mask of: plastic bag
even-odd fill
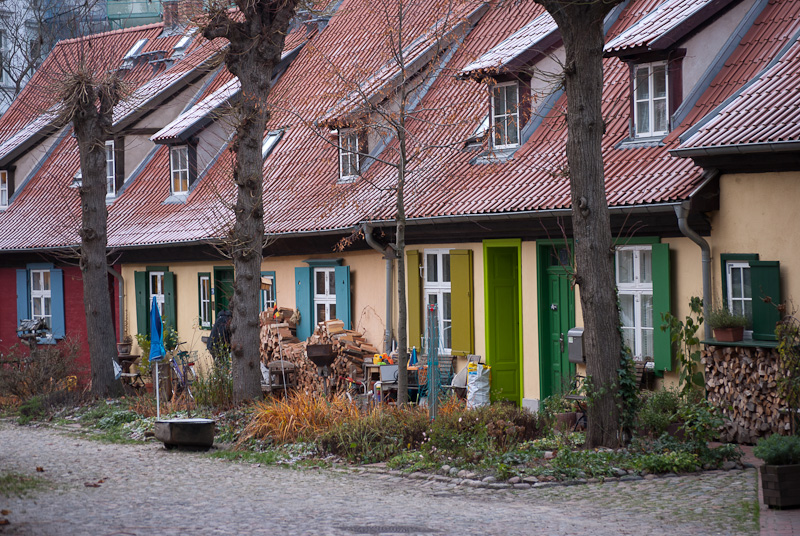
[[[488,405],[490,401],[490,367],[481,364],[473,363],[469,363],[467,370],[467,408],[471,409],[483,406]]]
[[[113,358],[112,360],[114,372],[114,379],[118,381],[121,377],[122,369],[120,365]]]

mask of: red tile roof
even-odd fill
[[[475,163],[480,151],[463,150],[463,140],[471,136],[487,114],[486,86],[471,80],[457,80],[454,75],[544,13],[535,2],[494,5],[459,45],[442,74],[436,78],[408,118],[409,137],[416,159],[409,168],[405,208],[410,219],[462,217],[567,210],[571,204],[565,157],[564,97],[554,97],[527,141],[506,161]],[[388,163],[396,160],[397,142],[391,139],[365,173],[368,180],[338,185],[337,149],[313,124],[340,102],[348,87],[336,77],[366,79],[387,63],[380,47],[387,34],[376,4],[365,0],[346,0],[325,30],[314,37],[274,86],[270,103],[273,115],[267,130],[286,128],[285,133],[265,162],[265,221],[268,232],[292,234],[347,229],[364,220],[391,220],[394,215],[393,193],[396,171]],[[629,135],[629,73],[627,65],[615,57],[606,58],[603,103],[606,130],[603,145],[608,201],[613,206],[651,206],[685,200],[701,181],[702,171],[689,160],[671,157],[668,150],[678,148],[678,137],[711,110],[723,103],[774,58],[800,24],[800,2],[773,1],[768,4],[684,122],[658,145],[618,147]],[[169,197],[168,147],[155,147],[137,175],[109,208],[109,244],[117,247],[202,241],[222,236],[232,217],[226,205],[233,197],[231,151],[222,151],[207,174],[197,182],[185,203],[165,203]],[[12,230],[0,239],[0,248],[54,247],[76,242],[77,195],[66,187],[78,168],[73,139],[67,135],[0,219],[0,228]],[[612,38],[625,32],[658,4],[655,0],[633,0],[609,31]],[[31,230],[55,199],[69,200],[59,215],[64,233]],[[407,42],[429,29],[431,13],[409,12]],[[203,91],[201,98],[207,98],[232,79],[223,69]]]

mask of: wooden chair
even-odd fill
[[[297,372],[294,364],[285,360],[276,360],[267,364],[267,368],[269,373],[269,388],[270,392],[284,392],[297,388]]]

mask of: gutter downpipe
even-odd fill
[[[392,343],[392,288],[393,262],[397,255],[391,245],[383,247],[376,241],[372,235],[373,226],[368,223],[361,223],[361,229],[364,234],[367,244],[376,251],[382,254],[386,262],[386,280],[385,284],[386,290],[386,299],[384,345],[384,352],[390,352]]]
[[[118,283],[119,311],[119,342],[122,343],[125,335],[124,332],[124,279],[120,273],[108,266],[107,265],[107,270],[112,276],[116,278]]]
[[[689,227],[687,219],[690,211],[690,201],[686,201],[674,207],[678,220],[678,225],[681,232],[687,237],[700,246],[702,257],[702,275],[703,297],[703,315],[706,320],[710,312],[711,298],[711,260],[710,247],[707,241]],[[704,321],[704,336],[706,340],[711,339],[712,335],[710,325]]]

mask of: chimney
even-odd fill
[[[164,26],[166,30],[174,30],[180,28],[184,28],[193,20],[204,11],[203,0],[161,0]]]
[[[162,7],[163,19],[165,30],[168,30],[177,28],[179,24],[179,0],[162,0]]]

